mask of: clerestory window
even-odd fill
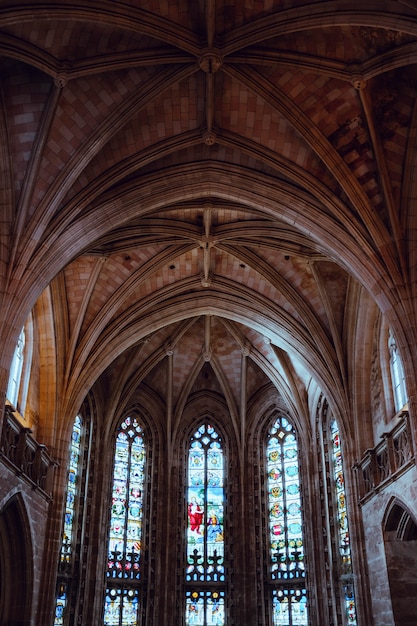
[[[408,399],[405,381],[405,375],[400,355],[396,343],[395,339],[390,332],[389,341],[390,363],[391,376],[394,398],[395,410],[400,411],[408,401]]]
[[[27,399],[30,377],[32,361],[33,345],[33,324],[32,315],[30,315],[22,328],[15,348],[10,368],[6,397],[15,410],[23,417]]]

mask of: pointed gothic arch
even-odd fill
[[[383,525],[384,546],[394,622],[394,626],[414,626],[417,621],[417,607],[415,601],[417,593],[417,522],[414,516],[402,502],[395,498],[388,505]]]
[[[10,626],[28,626],[31,622],[32,592],[33,586],[33,559],[29,520],[21,494],[17,493],[6,502],[0,511],[0,623]]]

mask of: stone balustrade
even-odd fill
[[[382,435],[382,441],[375,447],[367,450],[362,458],[355,466],[358,482],[360,498],[362,504],[388,484],[396,479],[411,466],[415,463],[412,449],[408,418],[408,412],[404,411],[400,416],[400,421],[392,430]]]
[[[31,429],[23,427],[13,414],[13,409],[10,405],[6,405],[0,443],[0,454],[9,467],[16,475],[21,476],[34,487],[33,488],[40,491],[43,495],[49,499],[52,493],[53,477],[54,470],[56,463],[51,457],[48,452],[46,446],[38,443],[31,435]]]

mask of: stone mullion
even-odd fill
[[[169,341],[165,347],[167,376],[165,393],[166,403],[165,407],[166,415],[166,432],[162,435],[165,439],[162,446],[164,453],[160,455],[157,465],[160,478],[155,484],[159,496],[154,502],[155,518],[155,548],[161,556],[155,566],[161,568],[161,579],[164,583],[158,588],[156,596],[159,601],[155,602],[155,593],[149,590],[153,597],[154,611],[154,622],[150,617],[147,623],[169,623],[171,620],[181,625],[180,604],[177,599],[182,597],[183,549],[180,532],[182,524],[180,486],[185,484],[185,477],[184,468],[178,455],[174,455],[174,445],[172,439],[174,362],[175,356],[173,347]]]

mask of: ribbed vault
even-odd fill
[[[44,367],[39,384],[48,409],[39,426],[46,443],[56,446],[89,389],[104,397],[110,414],[142,384],[168,406],[173,433],[187,399],[206,386],[225,401],[236,431],[240,432],[249,400],[272,383],[300,421],[317,391],[323,390],[347,430],[363,408],[370,387],[356,367],[359,355],[365,368],[370,366],[374,328],[360,325],[385,315],[406,355],[415,360],[409,346],[417,346],[414,319],[416,251],[415,209],[417,12],[412,2],[287,2],[230,3],[219,0],[192,2],[138,2],[32,0],[31,4],[0,3],[0,61],[3,80],[0,115],[2,234],[0,253],[2,308],[0,334],[4,345],[13,345],[29,312],[34,308]],[[12,350],[1,355],[3,370],[7,372]],[[54,372],[46,372],[54,357],[57,362]]]

